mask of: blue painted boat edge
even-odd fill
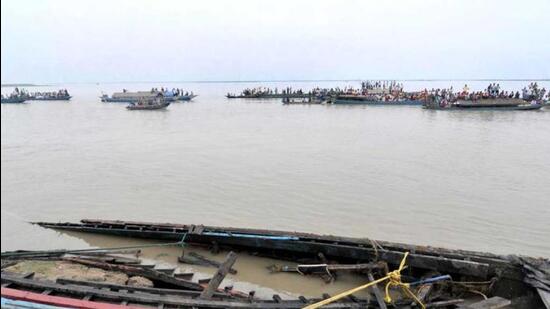
[[[45,309],[68,309],[70,308],[42,304],[38,303],[31,302],[18,300],[8,299],[10,298],[1,297],[1,307],[4,308],[24,308]]]

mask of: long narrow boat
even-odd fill
[[[111,96],[105,95],[100,96],[101,102],[110,103],[135,103],[141,100],[149,100],[158,98],[162,97],[165,101],[172,102],[176,101],[177,97],[173,96],[165,96],[162,92],[158,91],[147,91],[129,92],[119,92],[115,93]]]
[[[28,98],[28,100],[39,101],[67,101],[71,99],[73,97],[69,95],[65,96],[32,96]]]
[[[526,111],[539,110],[544,106],[541,104],[532,104],[526,103],[528,104],[510,105],[465,105],[455,104],[448,106],[441,107],[435,106],[424,106],[425,108],[435,110],[451,110],[488,111]]]
[[[390,100],[386,101],[382,100],[377,100],[370,96],[348,95],[341,95],[343,96],[338,96],[332,100],[333,104],[360,105],[373,105],[396,106],[420,106],[424,103],[420,100],[403,99],[395,100]]]
[[[457,100],[456,102],[448,103],[438,103],[434,101],[425,101],[424,107],[428,109],[443,110],[491,110],[514,111],[540,110],[543,106],[542,102],[533,101],[531,102],[521,99],[515,98],[486,98],[488,99],[470,100]]]
[[[129,110],[155,110],[164,109],[170,105],[172,103],[170,102],[161,102],[163,103],[145,104],[136,104],[132,103],[126,107]]]
[[[272,99],[293,98],[307,98],[315,96],[314,94],[303,93],[301,94],[294,93],[292,94],[263,94],[241,95],[229,95],[231,94],[226,95],[226,98],[231,99],[237,98],[252,99]]]
[[[12,104],[23,103],[27,100],[25,98],[19,97],[15,97],[11,98],[1,98],[1,103]]]
[[[354,238],[294,232],[179,224],[102,220],[83,220],[79,223],[54,223],[40,222],[34,223],[43,227],[63,230],[112,235],[136,238],[178,241],[184,238],[186,243],[220,247],[235,250],[243,250],[280,259],[296,260],[316,257],[321,254],[329,260],[341,263],[365,263],[379,261],[385,261],[391,269],[397,267],[406,252],[410,252],[407,263],[409,275],[419,277],[427,273],[437,272],[450,275],[454,278],[464,278],[468,281],[491,281],[490,294],[518,301],[523,297],[538,297],[537,290],[541,293],[550,292],[550,261],[546,259],[537,259],[519,256],[506,256],[480,252],[439,248],[379,241],[366,238]]]
[[[283,105],[308,105],[323,104],[327,102],[328,101],[318,98],[313,98],[295,99],[283,98],[282,101]]]

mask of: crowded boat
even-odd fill
[[[156,96],[158,97],[150,98],[141,98],[135,102],[130,102],[128,106],[126,108],[129,110],[152,110],[163,109],[170,105],[171,103],[170,101],[166,101],[163,96]]]
[[[227,98],[256,98],[254,99],[263,98],[297,98],[320,97],[326,97],[343,93],[345,90],[338,88],[323,88],[317,87],[310,90],[306,91],[300,88],[298,89],[294,89],[291,87],[286,87],[282,89],[276,88],[272,89],[267,87],[257,87],[255,88],[247,88],[241,91],[240,94],[228,93],[226,95]]]
[[[18,88],[16,88],[16,91],[12,92],[12,93],[7,95],[1,94],[1,103],[22,103],[26,101],[26,97],[21,94]]]
[[[162,96],[165,101],[173,102],[178,101],[189,101],[198,96],[192,92],[194,91],[184,91],[183,89],[175,88],[170,89],[162,87],[163,88],[152,88],[148,91],[141,91],[133,92],[123,89],[122,92],[116,92],[109,96],[103,93],[100,98],[102,102],[117,103],[134,103],[143,98],[147,99],[153,98],[158,96]]]
[[[343,93],[332,98],[331,103],[336,104],[355,104],[378,105],[422,105],[422,98],[418,92],[405,92],[404,89],[403,84],[395,81],[366,81],[361,83],[361,89],[356,89],[352,88],[346,89]]]
[[[38,92],[28,93],[28,99],[30,100],[47,101],[70,100],[72,96],[68,93],[67,89],[60,89],[56,91],[42,92]]]
[[[502,90],[500,84],[496,83],[491,83],[483,91],[471,91],[466,83],[461,90],[455,91],[452,86],[451,88],[423,90],[424,102],[424,107],[432,109],[474,108],[482,108],[520,110],[529,110],[540,109],[543,100],[546,94],[546,88],[539,88],[538,83],[529,83],[528,87],[524,87],[521,94],[517,91]]]

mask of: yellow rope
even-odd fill
[[[393,301],[392,300],[389,291],[390,287],[395,286],[399,287],[408,295],[418,303],[422,309],[425,309],[425,306],[422,302],[410,289],[409,284],[401,282],[401,276],[400,272],[405,268],[405,262],[407,257],[409,253],[406,252],[400,264],[398,269],[388,273],[386,276],[363,285],[341,293],[325,300],[309,305],[302,309],[315,309],[325,305],[329,304],[342,298],[350,295],[384,281],[389,280],[385,288],[385,301],[389,303]]]

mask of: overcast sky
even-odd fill
[[[21,82],[42,83],[71,82],[235,80],[335,79],[387,78],[392,79],[442,78],[550,78],[550,1],[466,0],[446,1],[376,0],[262,0],[130,1],[104,0],[1,0],[1,83]]]

